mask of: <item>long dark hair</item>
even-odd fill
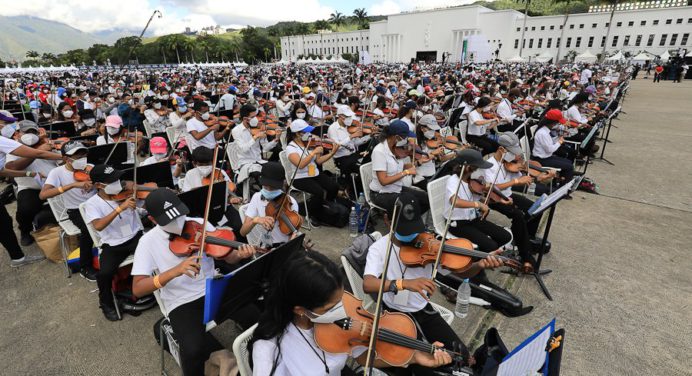
[[[287,327],[294,319],[294,307],[299,306],[312,310],[327,303],[335,291],[343,287],[343,278],[338,266],[321,253],[311,251],[301,253],[288,261],[278,276],[272,282],[265,304],[265,311],[260,315],[258,324],[248,345],[248,350],[252,353],[253,344],[259,340],[271,340],[275,338],[277,349],[270,374],[274,374],[281,355],[280,343]]]

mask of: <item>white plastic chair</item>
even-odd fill
[[[341,261],[345,271],[354,296],[362,301],[363,307],[367,310],[374,302],[370,295],[365,293],[363,289],[363,277],[357,273],[345,256],[341,256]],[[432,302],[430,302],[431,306],[436,310],[449,325],[451,325],[454,319],[454,315],[452,311],[446,308]]]
[[[240,169],[238,154],[238,150],[235,142],[230,143],[227,149],[227,153],[229,160],[230,166],[233,171],[235,176],[235,181],[237,185],[238,173]],[[243,198],[244,202],[248,202],[250,198],[250,183],[251,179],[249,177],[243,181]]]
[[[434,229],[438,236],[442,236],[446,225],[445,212],[445,202],[446,186],[449,176],[445,176],[429,182],[427,185],[427,192],[430,205],[430,213],[432,217]],[[448,232],[447,233],[447,239],[456,239],[457,237]]]
[[[154,133],[149,122],[145,119],[143,120],[143,124],[147,138],[151,138],[153,133]]]
[[[466,117],[464,115],[460,121],[459,121],[458,125],[460,134],[459,138],[464,144],[468,143],[466,139],[468,125],[468,121]]]
[[[372,162],[364,164],[359,167],[363,191],[366,201],[370,207],[370,210],[366,219],[364,228],[368,229],[367,228],[370,216],[373,210],[378,210],[384,213],[388,213],[385,209],[374,204],[371,198],[371,194],[369,186],[373,178]]]
[[[288,156],[285,150],[280,152],[279,157],[281,163],[284,168],[286,181],[290,182],[294,172],[295,166],[288,160]],[[288,193],[294,192],[302,194],[302,198],[305,205],[306,219],[305,223],[308,224],[302,226],[305,227],[309,230],[312,230],[312,226],[309,213],[308,206],[308,193],[291,186]]]
[[[68,217],[66,208],[65,208],[62,196],[58,195],[47,199],[49,206],[61,229],[59,236],[59,241],[67,277],[71,278],[71,272],[68,263],[68,257],[69,253],[67,249],[66,236],[77,236],[81,234],[80,230]]]
[[[177,146],[177,141],[182,137],[184,137],[185,133],[184,127],[183,129],[179,129],[171,126],[171,127],[166,128],[166,133],[168,140],[170,146],[173,147]]]
[[[161,371],[161,375],[166,376],[165,363],[164,334],[169,347],[169,351],[178,365],[180,367],[179,345],[172,335],[172,330],[164,332],[164,321],[170,323],[168,315],[168,311],[160,295],[160,290],[156,289],[153,293],[157,303],[164,318],[159,328],[160,351]]]
[[[238,368],[240,376],[252,376],[252,369],[250,366],[248,344],[258,324],[255,324],[239,335],[235,339],[233,342],[232,349],[237,362]]]
[[[262,233],[264,230],[261,225],[256,225],[246,236],[248,244],[252,245],[259,246],[261,242]],[[248,204],[240,206],[239,211],[240,218],[242,223],[246,222],[245,221]]]

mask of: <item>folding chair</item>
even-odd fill
[[[256,225],[246,236],[248,244],[252,245],[259,246],[261,242],[262,233],[264,230],[261,225]],[[248,204],[240,206],[239,211],[240,218],[242,223],[246,222],[245,221]]]
[[[77,236],[81,234],[81,232],[77,226],[69,219],[66,208],[65,208],[62,196],[59,195],[48,199],[49,206],[61,229],[59,236],[60,245],[65,267],[66,275],[69,279],[72,274],[68,265],[68,255],[69,253],[67,249],[66,236]]]
[[[434,180],[427,183],[427,190],[430,207],[430,213],[432,217],[434,229],[438,236],[443,236],[446,224],[446,220],[444,216],[446,186],[449,176],[445,176]],[[447,239],[456,239],[457,237],[448,232],[447,233]]]
[[[373,179],[372,162],[370,162],[359,166],[360,173],[363,191],[366,201],[370,207],[365,223],[365,227],[367,230],[370,216],[373,210],[376,209],[384,213],[388,212],[383,208],[378,206],[372,202],[371,197],[371,193],[369,188],[371,180]]]
[[[164,335],[169,347],[169,351],[178,365],[180,367],[179,345],[173,337],[172,329],[168,330],[164,330],[164,323],[168,323],[170,326],[170,320],[168,316],[168,311],[160,295],[160,290],[157,289],[153,292],[154,296],[164,318],[159,328],[160,356],[161,368],[160,372],[162,376],[167,376],[165,369],[165,356]]]
[[[288,156],[285,150],[280,152],[279,157],[281,163],[284,168],[286,181],[290,182],[294,172],[295,166],[288,160]],[[304,223],[303,227],[307,228],[308,230],[312,230],[312,224],[311,224],[308,206],[308,202],[307,198],[309,193],[303,191],[291,186],[288,193],[289,195],[294,192],[301,194],[303,201],[305,205],[306,219],[307,227]]]
[[[169,144],[171,147],[175,147],[178,140],[182,137],[184,137],[185,131],[184,129],[179,129],[175,127],[170,127],[166,128],[166,133],[168,140]]]
[[[253,333],[257,326],[257,323],[239,335],[235,339],[233,342],[232,349],[237,362],[239,372],[240,376],[252,376],[252,369],[250,366],[248,343],[252,337]]]
[[[143,120],[143,124],[147,138],[151,138],[153,133],[154,133],[149,122],[145,119]]]
[[[235,142],[229,144],[227,149],[227,153],[229,160],[230,166],[235,175],[234,177],[237,185],[238,173],[240,170],[237,145],[236,147]],[[242,182],[243,186],[243,198],[244,202],[248,202],[250,198],[250,184],[251,180],[249,177]]]

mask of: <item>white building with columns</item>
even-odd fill
[[[457,62],[461,59],[464,39],[474,35],[479,35],[485,38],[492,52],[498,51],[500,60],[519,55],[524,15],[516,10],[494,11],[483,6],[470,5],[455,7],[416,11],[390,15],[384,20],[370,23],[370,29],[351,32],[328,32],[309,35],[281,37],[282,60],[295,61],[300,55],[305,56],[312,54],[325,56],[366,51],[373,62],[407,62],[412,59],[441,61],[446,53],[446,61]],[[683,0],[663,0],[640,3],[633,5],[621,4],[613,17],[613,26],[606,41],[610,12],[607,8],[595,7],[592,12],[568,15],[563,34],[562,26],[565,21],[565,15],[530,17],[526,19],[522,57],[529,58],[547,52],[556,57],[559,51],[561,59],[572,50],[578,54],[588,50],[595,54],[599,54],[605,44],[607,52],[623,51],[633,54],[644,51],[659,55],[667,50],[692,49],[692,8]]]

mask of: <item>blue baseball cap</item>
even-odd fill
[[[298,132],[306,132],[311,133],[315,128],[307,123],[307,122],[301,119],[297,119],[292,121],[290,126],[290,130],[295,133]]]
[[[385,132],[388,136],[395,135],[405,137],[416,137],[415,133],[411,132],[408,124],[401,120],[394,120],[385,128]]]

